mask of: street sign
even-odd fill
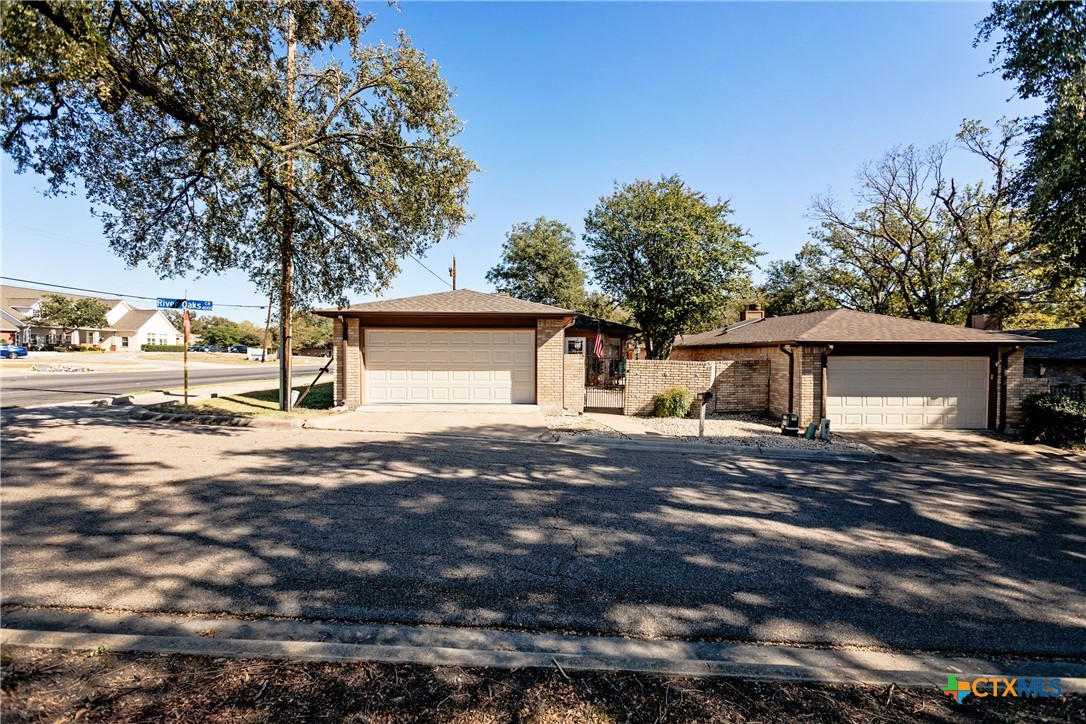
[[[157,308],[162,309],[187,309],[193,311],[212,311],[213,305],[212,301],[179,299],[171,298],[157,298]]]

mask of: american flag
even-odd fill
[[[604,348],[603,337],[601,332],[597,330],[597,334],[595,338],[594,349],[594,354],[597,359],[602,359],[603,355]]]

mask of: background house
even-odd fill
[[[139,350],[142,344],[183,344],[183,336],[160,310],[141,310],[122,300],[56,292],[31,288],[0,285],[0,332],[14,341],[30,346],[49,345],[88,345],[114,351],[131,349]],[[65,331],[58,328],[35,323],[34,318],[43,297],[54,294],[74,300],[92,298],[106,305],[106,326],[99,328],[81,328]]]
[[[1015,333],[1031,337],[1052,340],[1055,344],[1030,346],[1025,349],[1025,375],[1027,379],[1034,378],[1046,381],[1051,390],[1083,400],[1086,395],[1086,328],[1063,328],[1061,329],[1027,330],[1016,330]]]

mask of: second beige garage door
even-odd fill
[[[941,428],[980,429],[987,427],[988,375],[989,359],[982,357],[831,357],[827,361],[827,416],[835,429],[937,429]]]
[[[368,329],[365,333],[364,361],[365,369],[365,398],[367,403],[425,403],[494,404],[535,402],[535,338],[533,330]]]

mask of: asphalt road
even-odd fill
[[[632,635],[1069,656],[1086,656],[1086,471],[1065,465],[970,468],[956,465],[812,461],[426,437],[390,439],[355,433],[297,429],[245,429],[130,422],[116,411],[73,408],[3,412],[3,597],[6,604],[184,612],[219,612],[356,621],[495,626]]]
[[[70,402],[82,402],[140,391],[178,388],[183,384],[182,369],[173,370],[77,373],[12,373],[0,378],[0,405],[6,408]],[[218,369],[189,369],[189,385],[200,385],[266,379],[277,379],[278,369],[272,366],[253,368],[223,366]],[[294,370],[295,375],[315,374],[322,365],[295,365]]]

